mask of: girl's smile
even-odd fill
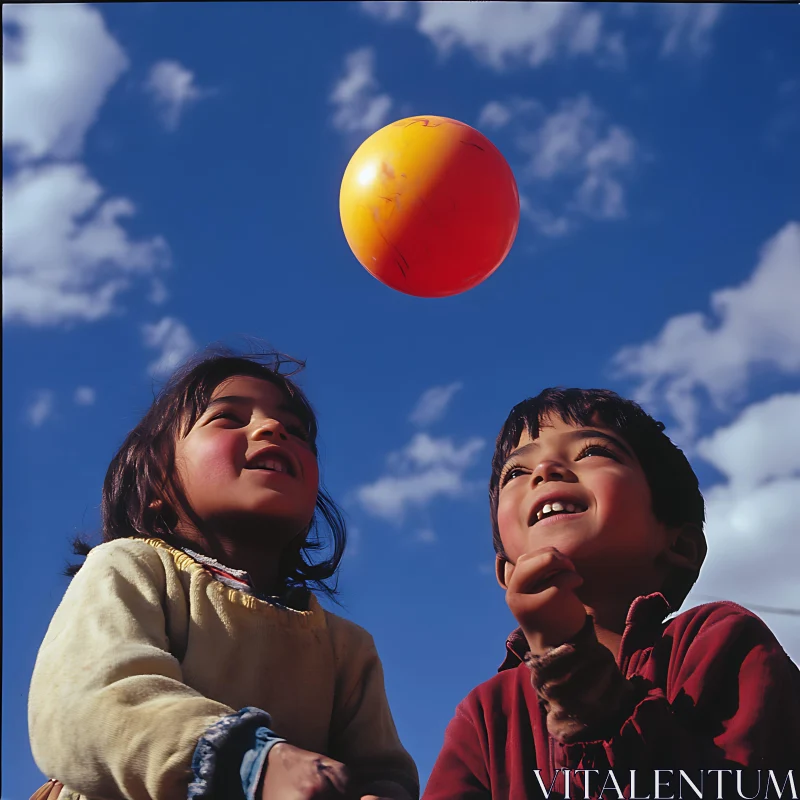
[[[257,526],[267,523],[263,533],[277,537],[283,544],[307,528],[313,516],[317,497],[319,476],[316,455],[307,439],[306,429],[288,404],[284,391],[270,381],[248,376],[235,376],[222,382],[214,391],[207,407],[185,437],[176,443],[176,466],[180,483],[190,509],[199,521],[209,524],[227,524],[235,520],[238,525],[253,523]],[[191,520],[183,519],[181,528],[193,527]]]

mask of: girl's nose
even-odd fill
[[[253,436],[254,439],[263,439],[268,440],[273,439],[288,440],[288,436],[282,423],[277,420],[269,419],[259,425],[255,430]]]
[[[531,475],[532,482],[536,486],[549,481],[563,481],[572,482],[576,479],[574,473],[564,464],[555,460],[543,460],[536,466]]]

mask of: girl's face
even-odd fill
[[[306,529],[312,519],[317,498],[319,476],[316,456],[306,438],[305,428],[298,417],[290,410],[286,395],[278,386],[266,380],[247,376],[234,376],[222,382],[213,392],[208,406],[185,437],[177,441],[175,464],[181,487],[189,506],[198,521],[214,530],[230,531],[229,535],[235,535],[235,529],[264,530],[265,535],[282,540],[271,543],[281,546]],[[179,527],[195,524],[181,518]]]

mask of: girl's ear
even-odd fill
[[[514,567],[506,558],[498,554],[496,557],[495,568],[496,578],[499,585],[505,590],[508,588],[508,583],[513,573]]]
[[[695,572],[699,571],[707,553],[707,544],[702,530],[696,525],[688,523],[673,531],[670,545],[664,552],[664,559],[670,566]]]

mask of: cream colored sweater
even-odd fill
[[[221,584],[192,558],[156,539],[120,539],[94,548],[70,585],[53,618],[36,660],[29,697],[29,725],[33,755],[41,771],[66,785],[60,800],[77,797],[142,800],[185,800],[191,776],[191,760],[200,737],[221,718],[249,705],[270,713],[272,730],[295,746],[327,755],[374,777],[397,782],[416,798],[418,791],[417,769],[398,739],[385,694],[382,668],[371,635],[355,624],[324,610],[312,595],[308,612],[283,609]]]

